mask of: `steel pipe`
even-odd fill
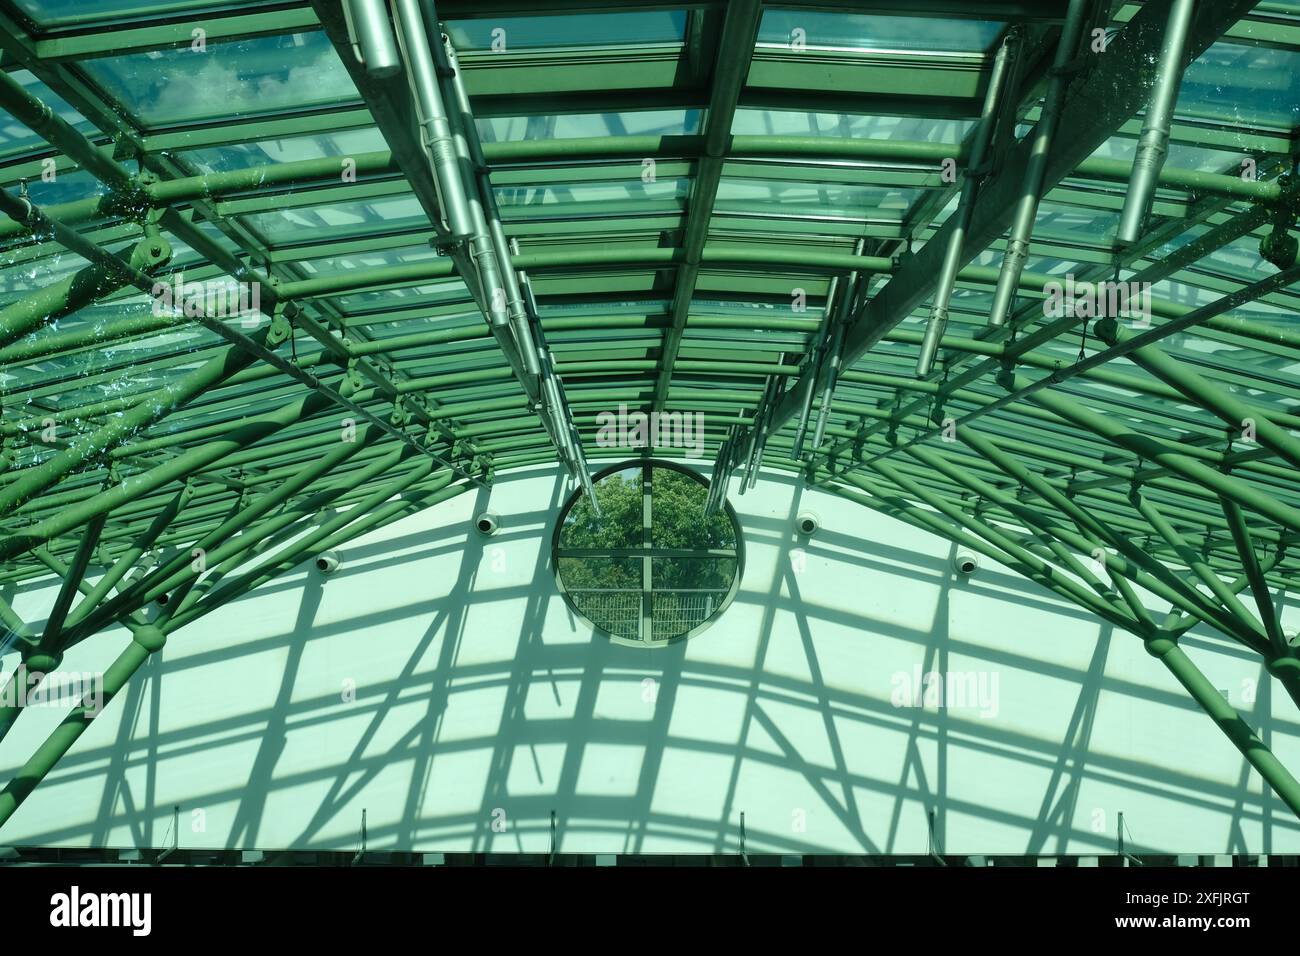
[[[947,244],[924,335],[917,358],[916,372],[917,378],[925,378],[930,374],[938,347],[946,327],[950,301],[961,265],[964,245],[980,186],[985,176],[986,155],[999,120],[1003,89],[1014,58],[1018,55],[1020,39],[1018,30],[1010,30],[1000,45],[992,66],[981,114],[972,140],[968,165],[964,175],[957,207],[953,214],[957,222],[947,238]]]
[[[828,344],[830,331],[835,319],[837,302],[836,298],[840,283],[840,276],[833,276],[829,283],[822,320],[819,326],[817,341],[808,358],[811,382],[819,381],[821,367]],[[796,461],[801,459],[805,438],[815,394],[815,388],[804,389],[804,395],[797,423],[791,454],[791,460]]]
[[[470,102],[454,47],[449,37],[444,35],[434,50],[435,61],[444,80],[449,102],[456,115],[453,126],[458,136],[463,135],[472,172],[471,187],[477,189],[500,279],[505,311],[515,336],[516,346],[522,356],[524,371],[533,378],[542,374],[537,354],[531,346],[532,338],[513,263],[486,161],[484,157]],[[490,288],[484,275],[484,292]]]
[[[343,0],[342,6],[350,37],[353,41],[353,48],[358,60],[370,75],[378,79],[383,79],[396,75],[401,67],[385,0]]]
[[[990,313],[989,324],[994,327],[1005,325],[1028,256],[1030,240],[1042,194],[1045,190],[1049,156],[1052,151],[1068,85],[1070,67],[1079,46],[1088,5],[1087,0],[1070,0],[1053,61],[1041,114],[1032,134],[1032,144],[1026,161],[1023,184],[1018,198]]]
[[[424,148],[429,158],[440,207],[446,219],[446,227],[453,241],[462,241],[476,235],[462,175],[462,167],[431,53],[431,38],[427,33],[418,0],[392,0],[397,20],[397,38],[402,52]],[[485,282],[485,290],[496,287]]]
[[[1196,0],[1173,0],[1169,10],[1157,60],[1154,64],[1155,81],[1144,117],[1143,128],[1138,140],[1130,179],[1115,239],[1116,246],[1122,248],[1137,243],[1151,207],[1159,180],[1159,175],[1168,153],[1170,127],[1186,61],[1189,36]]]

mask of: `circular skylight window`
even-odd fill
[[[575,613],[619,643],[656,647],[695,635],[720,614],[730,602],[738,585],[743,554],[739,522],[726,502],[711,516],[703,515],[709,488],[704,478],[680,466],[652,459],[605,468],[592,479],[601,514],[597,516],[581,490],[572,495],[561,514],[553,544],[554,566],[566,600]]]

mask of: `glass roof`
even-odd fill
[[[151,127],[217,119],[235,119],[251,115],[334,104],[356,99],[356,91],[325,33],[316,31],[202,45],[202,49],[190,46],[114,56],[89,61],[80,68],[143,125]]]
[[[1173,107],[1168,149],[1136,241],[1117,242],[1155,77],[1166,74],[1139,4],[1112,3],[1109,54],[1070,50],[1066,71],[1051,72],[1067,4],[928,3],[914,17],[831,9],[824,3],[704,3],[654,9],[443,0],[434,6],[461,69],[443,72],[438,94],[466,155],[440,167],[421,136],[421,94],[407,82],[411,44],[396,75],[377,75],[357,59],[339,3],[105,0],[0,0],[0,11],[24,38],[6,61],[0,163],[6,193],[34,202],[63,232],[0,220],[0,458],[1,584],[49,573],[29,550],[37,540],[68,564],[89,534],[109,562],[140,544],[166,558],[237,527],[278,542],[328,510],[359,503],[383,519],[514,466],[566,461],[576,482],[607,453],[594,444],[597,413],[620,405],[706,413],[706,459],[738,434],[759,450],[756,460],[966,542],[978,534],[1008,562],[1112,620],[1139,628],[1115,574],[1259,650],[1269,642],[1204,582],[1204,573],[1293,586],[1300,557],[1287,549],[1300,531],[1294,430],[1300,428],[1293,155],[1300,115],[1300,55],[1293,32],[1239,0],[1204,6]],[[199,312],[153,306],[155,294],[91,259],[96,248],[134,259],[153,281],[199,290]],[[991,323],[1015,208],[1028,201],[1032,230],[1004,323]],[[1022,197],[1026,166],[1057,78],[1063,105],[1039,196]],[[946,250],[961,233],[960,262],[931,365],[919,364]],[[1103,284],[1133,283],[1140,312],[1102,323],[1077,305],[1119,293]],[[1095,544],[1115,557],[1093,576],[1060,554],[1088,556]],[[366,439],[329,461],[344,414]],[[1083,289],[1070,312],[1050,312],[1053,287]],[[261,305],[230,315],[229,303],[256,286]],[[1001,56],[1021,58],[1003,88],[992,82]],[[430,472],[399,489],[395,483],[418,458]],[[212,604],[204,595],[176,612],[178,625]],[[972,161],[983,128],[992,144],[982,163]],[[471,236],[453,235],[460,198]],[[46,108],[62,122],[26,124]],[[503,255],[519,281],[499,278]],[[455,112],[461,82],[470,112]]]

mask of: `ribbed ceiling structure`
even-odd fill
[[[617,409],[704,414],[713,478],[737,493],[755,468],[782,470],[982,551],[1145,640],[1212,714],[1219,708],[1178,660],[1177,636],[1203,622],[1260,656],[1300,702],[1300,664],[1274,610],[1273,591],[1296,587],[1300,525],[1296,213],[1300,210],[1300,2],[1123,0],[611,3],[582,0],[379,0],[203,3],[192,0],[0,0],[0,170],[5,218],[0,224],[0,584],[56,575],[65,581],[47,622],[35,628],[0,601],[10,640],[34,669],[115,623],[133,630],[140,660],[169,633],[318,553],[523,465],[556,461],[584,485],[596,460],[628,454],[596,443],[598,415]],[[0,799],[0,819],[26,794],[22,780]],[[1268,770],[1274,787],[1295,788],[1285,770]],[[1249,757],[1248,729],[1228,726]]]

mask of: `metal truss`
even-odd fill
[[[52,670],[69,647],[119,625],[133,637],[106,677],[110,697],[180,628],[309,558],[519,466],[556,461],[588,489],[597,413],[615,406],[705,411],[716,508],[734,474],[751,487],[761,468],[777,469],[983,552],[1141,640],[1297,814],[1300,786],[1191,663],[1178,638],[1202,625],[1242,645],[1300,704],[1300,661],[1276,611],[1300,570],[1300,460],[1295,218],[1300,210],[1291,58],[1300,56],[1300,16],[1286,3],[1109,0],[697,3],[669,12],[654,2],[357,0],[119,13],[41,22],[21,0],[0,0],[0,103],[10,118],[0,144],[0,624],[30,672]],[[75,710],[0,794],[0,826],[85,730],[91,716]],[[1139,320],[1049,310],[1067,275],[1078,287],[1143,287]],[[18,618],[2,590],[54,575],[62,582],[40,630]],[[185,284],[255,293],[256,306],[231,319],[209,295],[194,308],[158,302]],[[197,68],[260,78],[221,104],[184,79]],[[1230,91],[1230,104],[1206,92],[1205,74]],[[0,736],[22,711],[0,706]]]

